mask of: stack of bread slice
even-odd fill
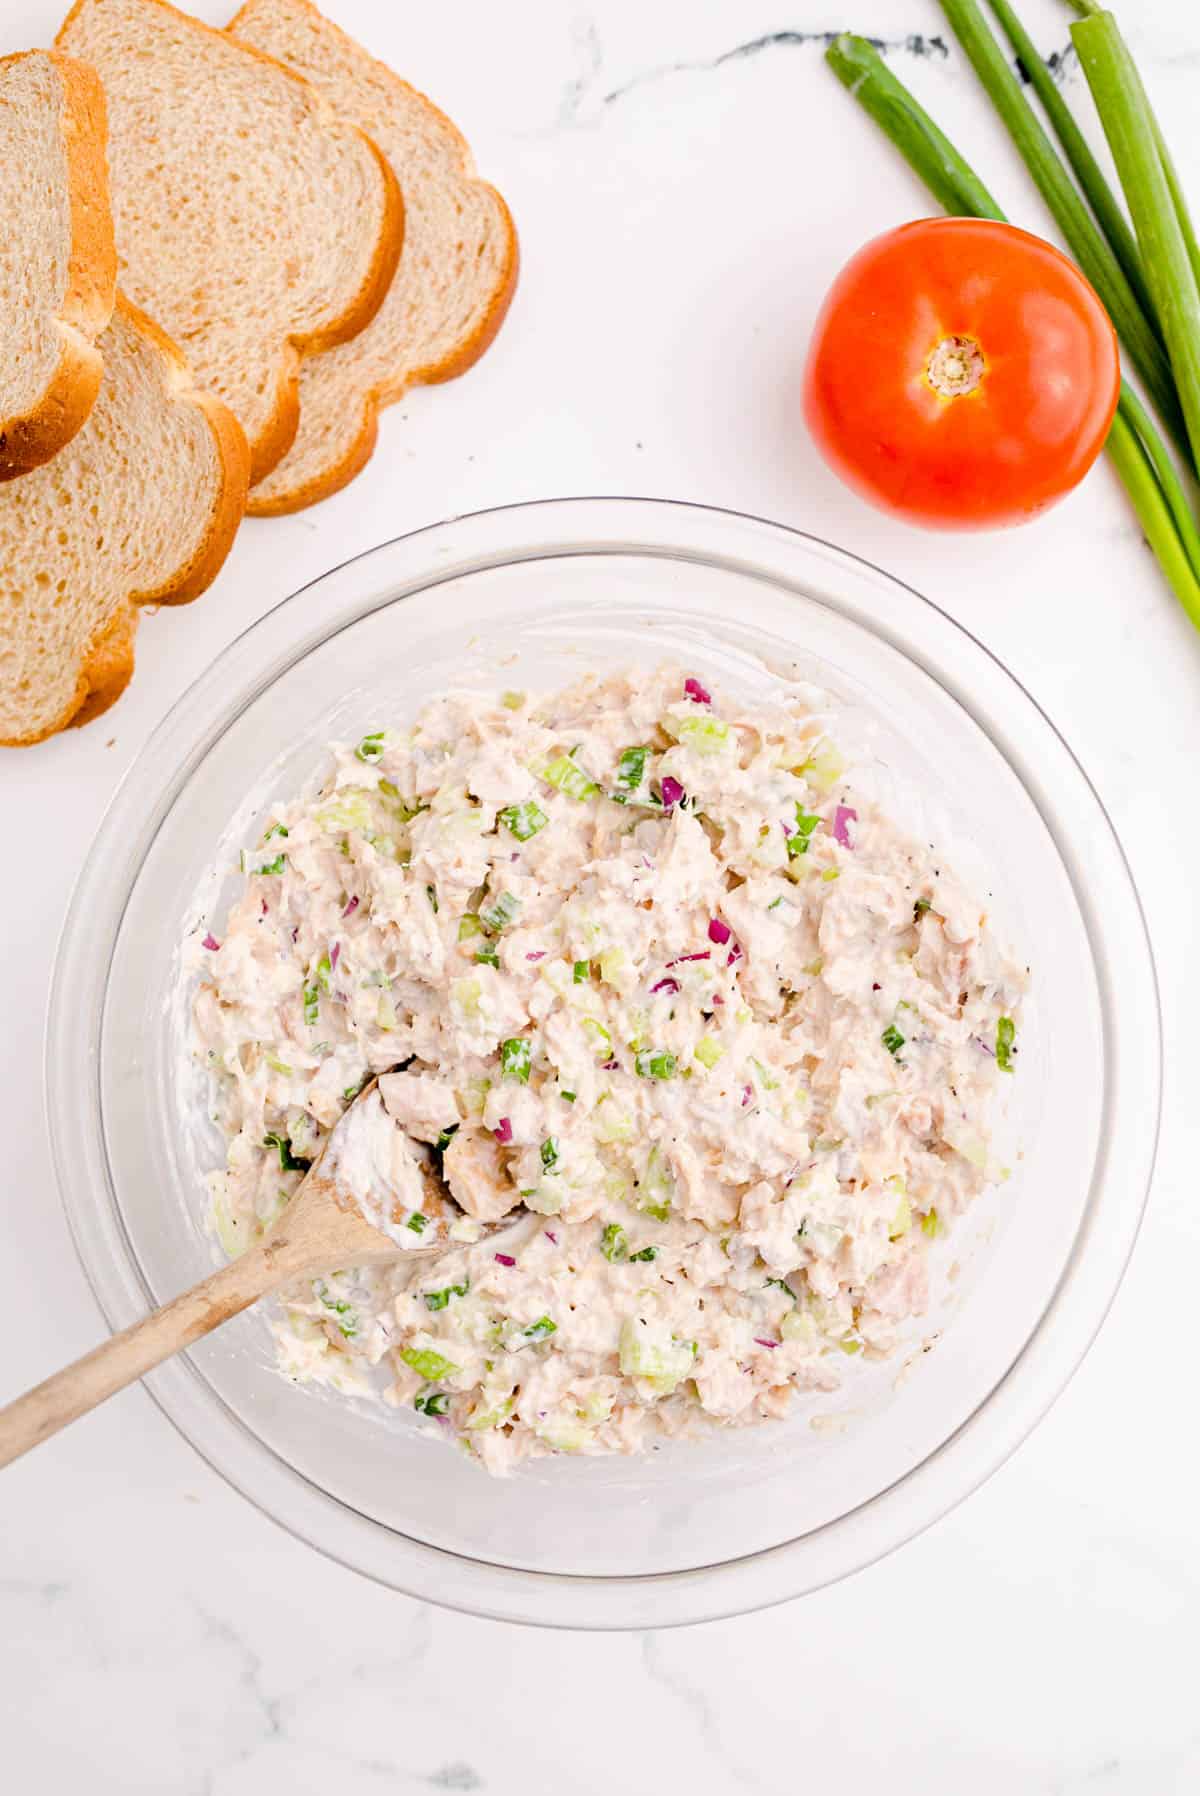
[[[249,0],[227,31],[216,31],[159,0],[76,0],[52,50],[0,58],[0,588],[0,744],[29,743],[101,712],[131,676],[138,605],[195,598],[217,575],[244,512],[290,512],[338,490],[367,462],[375,443],[378,412],[414,383],[443,380],[466,369],[491,342],[508,306],[517,273],[517,238],[504,200],[475,174],[463,138],[430,102],[373,59],[305,0]]]

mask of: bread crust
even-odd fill
[[[264,476],[254,472],[246,511],[252,516],[286,515],[305,508],[343,489],[366,465],[377,447],[379,412],[402,398],[413,386],[443,383],[465,372],[483,355],[498,333],[514,296],[519,274],[519,242],[510,209],[500,192],[471,173],[471,152],[462,132],[424,93],[420,97],[459,145],[464,180],[490,192],[500,209],[506,234],[506,249],[501,274],[485,313],[469,336],[437,360],[364,388],[358,399],[362,413],[360,428],[342,457],[319,474],[273,497],[256,497],[254,489]],[[370,61],[386,81],[415,91],[385,63],[368,55],[357,42],[323,14],[313,0],[295,0],[299,8],[312,16],[324,31],[334,32]],[[225,29],[250,48],[257,47],[237,36],[238,22],[253,9],[253,0],[246,0]]]
[[[116,256],[108,189],[106,111],[103,87],[95,70],[58,50],[42,52],[54,66],[63,90],[65,149],[72,238],[63,303],[58,321],[61,341],[60,363],[35,408],[21,416],[0,420],[0,480],[15,478],[46,462],[71,440],[89,416],[100,387],[104,363],[95,342],[111,318],[115,298]],[[0,58],[0,70],[28,54]]]
[[[291,334],[283,340],[278,362],[274,411],[249,446],[251,481],[261,480],[283,457],[294,441],[299,423],[298,369],[301,356],[343,342],[356,334],[374,317],[387,291],[401,255],[404,233],[403,195],[388,162],[374,142],[357,127],[348,124],[375,158],[383,177],[384,209],[375,255],[359,290],[341,315],[317,331]],[[317,111],[347,127],[312,83],[269,54],[181,11],[167,0],[143,0],[183,20],[187,26],[254,57],[305,89]],[[79,12],[95,0],[75,0],[57,34],[56,43],[61,43]]]
[[[203,412],[217,446],[221,477],[207,528],[190,557],[158,586],[126,593],[98,629],[84,651],[74,691],[56,719],[38,730],[0,738],[2,747],[31,746],[68,727],[78,727],[103,713],[120,697],[132,676],[139,605],[180,604],[196,598],[212,583],[225,560],[244,512],[251,456],[238,419],[221,402],[194,386],[191,371],[177,346],[155,322],[118,292],[114,309],[129,319],[156,347],[168,363],[168,386],[179,403],[193,404]]]

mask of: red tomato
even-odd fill
[[[1116,334],[1102,304],[1082,273],[1051,244],[1006,224],[987,220],[937,218],[909,223],[869,242],[840,273],[817,320],[806,373],[805,408],[810,430],[827,461],[846,482],[874,505],[929,526],[966,529],[1013,523],[1033,518],[1076,486],[1103,448],[1118,400],[1120,373]]]

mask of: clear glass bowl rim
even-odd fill
[[[1014,1364],[972,1416],[926,1460],[862,1505],[810,1535],[700,1569],[616,1578],[520,1570],[471,1559],[396,1534],[309,1484],[235,1419],[183,1354],[142,1381],[167,1417],[213,1468],[268,1516],[323,1553],[407,1595],[483,1616],[533,1625],[601,1629],[680,1625],[763,1608],[825,1586],[871,1563],[930,1526],[997,1470],[1049,1409],[1082,1361],[1111,1305],[1136,1240],[1153,1172],[1161,1104],[1161,1018],[1153,956],[1141,904],[1119,839],[1089,778],[1036,701],[992,653],[932,601],[868,561],[818,537],[751,515],[674,500],[608,496],[531,501],[447,519],[359,553],[282,600],[238,636],[185,691],[148,739],[115,793],[79,874],[62,929],[49,999],[44,1086],[54,1169],[80,1263],[106,1320],[114,1332],[139,1318],[151,1302],[112,1191],[97,1186],[105,1171],[98,1084],[99,1036],[111,946],[147,847],[213,740],[285,667],[374,607],[482,568],[572,554],[632,553],[712,563],[800,590],[820,576],[823,602],[871,629],[924,669],[999,747],[1050,829],[1080,902],[1102,991],[1107,1045],[1118,1048],[1112,967],[1119,950],[1123,1027],[1140,1052],[1121,1056],[1085,1220],[1051,1303]],[[317,594],[350,572],[362,575],[357,596],[322,616]],[[1093,906],[1079,879],[1084,859],[1104,877],[1104,906]],[[1021,722],[998,741],[995,722],[1010,707]]]

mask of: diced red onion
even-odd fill
[[[661,780],[661,796],[664,809],[670,809],[684,797],[685,790],[681,783],[672,776],[668,775]]]
[[[511,1143],[513,1138],[511,1119],[505,1116],[493,1131],[495,1139],[501,1145],[507,1145]]]
[[[350,898],[341,915],[346,918],[353,914],[360,902],[359,896],[355,895]]]
[[[721,946],[730,941],[732,932],[729,926],[719,918],[715,917],[709,920],[707,935],[710,941]]]
[[[776,1348],[779,1344],[779,1342],[759,1337],[754,1337],[755,1344],[759,1345],[765,1348],[772,1349]]]
[[[723,1006],[725,1001],[722,995],[719,993],[714,992],[712,998],[713,1006]]]
[[[340,942],[333,945],[330,956],[330,970],[336,969],[340,952]]]
[[[526,954],[527,961],[536,962],[545,957],[545,951],[534,951]]]
[[[510,1268],[516,1266],[516,1261],[514,1257],[503,1253],[496,1253],[493,1258],[499,1263]]]
[[[746,1084],[743,1088],[742,1107],[746,1107],[752,1102],[753,1096],[753,1087]]]
[[[265,915],[269,914],[269,908],[266,900],[264,898],[261,902],[261,915],[265,916]]]
[[[835,809],[832,833],[835,840],[842,846],[850,849],[853,845],[848,835],[847,824],[858,820],[857,812],[854,808],[840,804]]]
[[[558,1237],[552,1232],[546,1229],[544,1232],[547,1239],[551,1240],[551,1243],[557,1245],[558,1241]]]
[[[743,951],[739,943],[734,942],[727,959],[727,966],[732,966],[743,958]]]
[[[670,968],[682,963],[707,960],[711,958],[711,950],[706,950],[699,952],[687,954],[676,957],[665,965]]]
[[[215,951],[219,950],[220,944],[209,931],[204,937],[202,943],[203,948],[211,951]]]
[[[668,976],[662,979],[651,988],[651,995],[665,991],[669,993],[676,994],[681,990],[678,981]]]
[[[704,705],[711,705],[712,701],[711,695],[703,685],[694,677],[688,677],[684,683],[684,690],[687,697],[696,703]]]
[[[619,1070],[619,1061],[614,1057],[609,1059],[602,1063],[602,1070],[609,1070],[607,1071]]]

